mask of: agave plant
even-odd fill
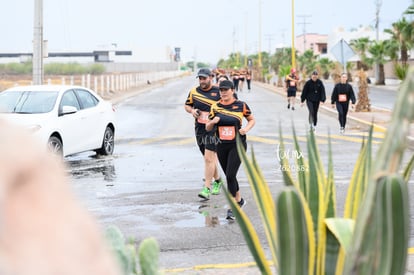
[[[105,234],[110,246],[120,265],[122,271],[124,275],[134,275],[138,274],[149,275],[155,275],[160,274],[158,265],[159,259],[159,246],[157,241],[153,238],[145,238],[140,244],[137,251],[133,240],[126,241],[124,236],[121,231],[117,226],[112,225],[107,228]],[[141,271],[139,274],[137,267],[138,266],[137,259],[139,259],[139,266],[141,267]]]
[[[289,169],[282,169],[285,187],[274,199],[252,151],[250,159],[238,142],[239,153],[263,222],[273,262],[279,274],[318,274],[404,274],[407,255],[407,248],[409,236],[409,211],[407,182],[412,172],[414,164],[414,155],[401,173],[402,158],[406,147],[406,138],[410,124],[414,119],[414,74],[411,70],[410,77],[402,84],[389,128],[383,142],[380,146],[374,162],[372,158],[372,128],[366,141],[363,142],[350,181],[345,204],[343,218],[336,215],[336,197],[331,146],[329,140],[328,157],[328,169],[326,174],[319,152],[313,131],[307,136],[307,160],[301,155],[295,164],[306,169],[298,169],[295,177]],[[246,215],[227,194],[228,200],[238,221],[250,250],[262,274],[271,274],[271,267],[262,247],[255,229]],[[302,152],[294,131],[294,146],[297,151]],[[286,158],[280,158],[281,166],[286,168],[290,165]],[[280,152],[285,150],[282,133],[280,131]]]

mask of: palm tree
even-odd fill
[[[404,13],[409,15],[413,15],[414,13],[414,0],[412,3],[407,9]]]
[[[368,70],[373,65],[369,66],[368,67],[367,56],[366,54],[371,42],[368,37],[361,37],[363,38],[353,39],[350,41],[350,45],[359,56],[360,58],[360,63],[357,67],[357,69],[363,68],[361,69]]]
[[[392,24],[392,29],[385,29],[384,32],[391,34],[391,39],[397,41],[399,45],[400,55],[402,65],[406,65],[408,60],[408,52],[413,46],[413,42],[414,34],[413,32],[414,28],[412,22],[408,22],[404,16],[402,19]]]
[[[317,56],[315,56],[313,50],[309,49],[310,50],[306,50],[302,55],[298,57],[298,62],[300,71],[304,74],[307,75],[313,70],[315,69],[316,61]]]
[[[321,74],[325,80],[329,78],[330,74],[330,73],[334,67],[335,66],[333,61],[332,61],[327,58],[322,58],[317,62],[317,66],[319,66],[321,70]]]
[[[385,58],[386,56],[385,45],[384,41],[373,41],[372,45],[368,48],[368,52],[370,53],[372,57],[367,59],[371,65],[374,64],[378,64],[379,66],[379,76],[375,84],[378,85],[385,85],[385,80],[384,65],[386,62]]]

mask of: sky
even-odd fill
[[[349,0],[345,1],[331,0],[293,0],[289,1],[261,0],[212,0],[208,1],[190,0],[148,0],[43,0],[43,39],[48,41],[48,52],[73,51],[90,51],[104,49],[129,50],[133,51],[133,56],[127,58],[135,62],[164,62],[169,60],[169,55],[175,47],[181,48],[181,60],[189,61],[209,62],[214,65],[220,58],[227,58],[232,51],[253,54],[262,51],[272,52],[277,45],[284,44],[290,46],[292,34],[292,3],[294,3],[294,36],[306,33],[328,34],[340,26],[347,30],[363,26],[374,25],[377,2],[381,2],[379,17],[380,21],[379,29],[390,28],[392,23],[401,19],[403,12],[412,4],[414,0]],[[32,52],[34,9],[35,0],[19,0],[5,1],[1,4],[0,26],[1,37],[0,52],[4,53],[25,52]]]

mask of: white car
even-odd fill
[[[101,97],[91,90],[80,86],[58,85],[35,85],[33,86],[17,86],[6,90],[0,93],[0,117],[15,124],[23,126],[27,129],[53,152],[66,156],[86,151],[92,150],[101,155],[112,155],[114,148],[115,118],[115,110],[110,102],[105,101]]]

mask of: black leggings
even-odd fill
[[[217,153],[218,159],[226,177],[227,188],[234,198],[239,190],[239,186],[237,178],[237,173],[239,169],[241,162],[238,154],[237,149],[236,143],[219,143],[217,146]],[[243,146],[246,151],[247,147],[245,142],[243,142]]]
[[[239,84],[239,79],[233,79],[234,88],[236,92],[239,90],[239,86],[238,88]]]
[[[319,107],[320,102],[316,102],[307,100],[307,105],[309,112],[309,124],[316,126],[317,124],[317,115]]]
[[[349,102],[336,102],[336,106],[338,113],[338,117],[340,125],[340,127],[345,127],[346,123],[346,120],[349,106]]]

